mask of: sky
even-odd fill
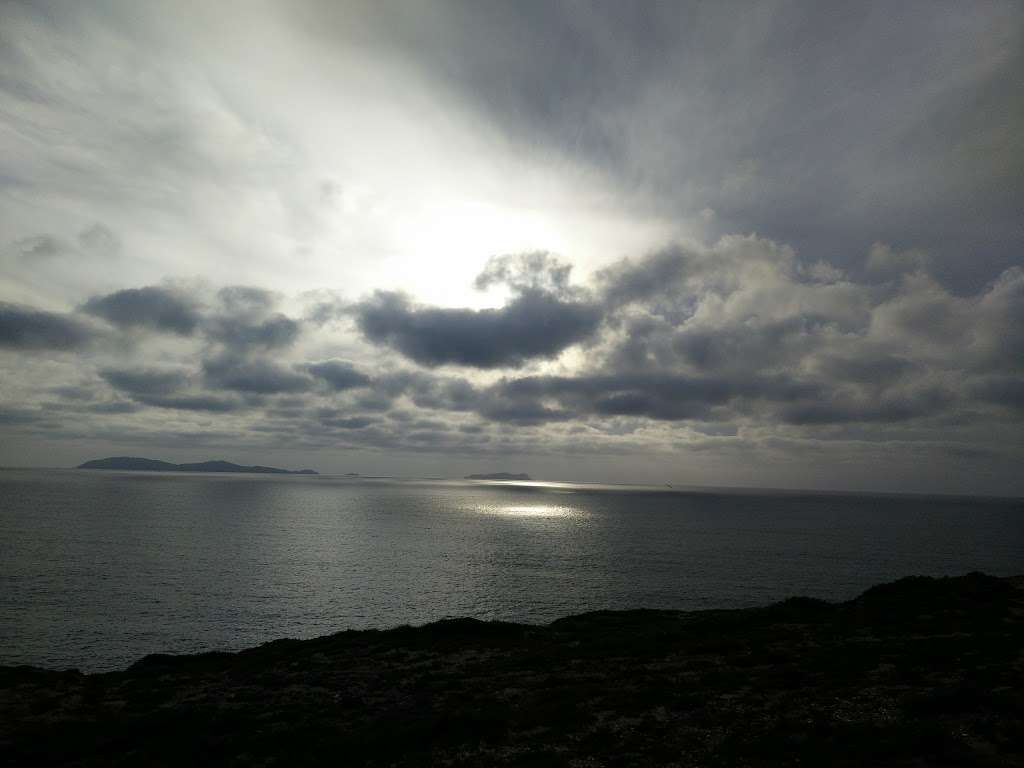
[[[338,472],[457,477],[471,472],[514,471],[552,480],[1010,495],[1024,495],[1024,13],[1020,2],[488,2],[167,1],[17,2],[0,3],[0,466],[68,466],[107,455],[137,455],[176,461],[218,459]]]

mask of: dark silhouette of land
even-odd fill
[[[495,473],[473,474],[465,476],[464,479],[475,480],[494,480],[517,481],[530,481],[531,479],[529,475],[525,473],[516,473],[497,472]]]
[[[350,631],[311,640],[281,640],[238,653],[146,657],[123,672],[92,675],[0,666],[0,763],[8,765],[285,765],[335,763],[347,765],[742,766],[1021,766],[1024,758],[1024,593],[1018,581],[975,574],[950,579],[910,578],[873,588],[842,605],[798,597],[764,608],[742,610],[596,612],[535,626],[460,619],[383,631]]]
[[[178,464],[152,459],[136,457],[111,457],[88,461],[78,466],[77,469],[89,469],[145,471],[192,472],[228,473],[292,474],[315,475],[319,473],[311,469],[289,470],[258,465],[244,466],[221,460],[194,463]]]

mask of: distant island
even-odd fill
[[[176,464],[159,460],[136,457],[110,457],[88,461],[78,466],[78,469],[185,472],[235,473],[288,474],[315,475],[320,474],[313,469],[289,470],[264,466],[244,466],[221,460],[182,464]]]
[[[464,479],[473,480],[494,480],[517,481],[530,481],[531,479],[529,475],[525,473],[517,473],[519,474],[501,472],[495,473],[473,474],[466,475]]]

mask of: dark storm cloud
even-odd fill
[[[102,318],[121,328],[141,328],[187,336],[193,334],[202,318],[195,304],[178,290],[155,286],[121,290],[107,295],[90,298],[82,307],[82,311]]]
[[[0,302],[0,347],[24,350],[71,350],[83,348],[93,337],[92,332],[82,323],[72,316],[40,310],[18,305]]]
[[[316,363],[310,363],[305,366],[305,370],[315,377],[324,381],[333,389],[337,391],[368,386],[371,382],[370,377],[358,370],[350,362],[339,360],[329,360]]]
[[[207,385],[217,389],[224,389],[253,394],[275,394],[305,392],[313,386],[313,380],[308,376],[267,360],[260,359],[250,360],[229,355],[225,355],[203,361],[202,368]]]
[[[600,323],[601,313],[597,307],[582,302],[564,301],[546,292],[526,290],[501,309],[470,310],[415,307],[404,295],[378,291],[372,299],[361,303],[355,309],[357,324],[364,336],[371,342],[390,346],[416,362],[428,366],[451,364],[480,368],[494,368],[520,364],[529,359],[554,357],[570,346],[591,337]]]

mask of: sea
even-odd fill
[[[94,672],[124,668],[147,654],[241,649],[279,638],[307,638],[344,630],[416,625],[452,616],[544,624],[562,616],[603,609],[723,609],[765,605],[797,594],[830,600],[849,600],[871,585],[910,575],[946,576],[978,570],[997,576],[1024,574],[1024,499],[1005,499],[596,485],[301,476],[0,469],[0,665],[23,664]]]

